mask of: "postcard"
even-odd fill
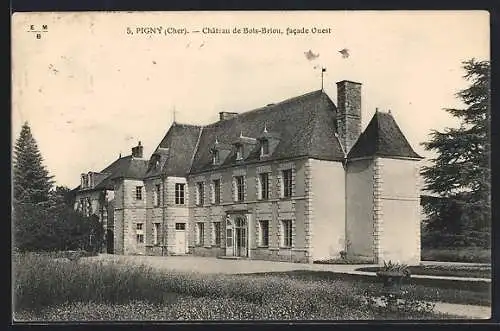
[[[12,15],[13,284],[13,318],[14,322],[135,321],[177,322],[218,320],[289,321],[490,319],[491,315],[491,220],[489,148],[490,90],[490,20],[488,11],[349,11],[31,12]]]

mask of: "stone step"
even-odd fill
[[[236,260],[240,260],[245,258],[244,257],[236,256],[217,256],[218,259]]]

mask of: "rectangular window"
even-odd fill
[[[269,199],[269,174],[267,173],[261,173],[260,176],[260,199],[265,200]]]
[[[217,180],[213,180],[213,190],[214,198],[213,203],[217,205],[220,204],[221,200],[221,184],[219,179],[215,179]]]
[[[161,196],[161,185],[159,184],[158,183],[155,187],[155,199],[154,204],[157,208],[158,207],[160,206]]]
[[[269,141],[267,139],[263,139],[261,143],[261,156],[264,156],[269,154]]]
[[[175,185],[175,204],[182,205],[186,204],[185,203],[185,184],[177,183]]]
[[[144,236],[143,227],[143,223],[137,223],[136,226],[136,240],[138,244],[143,244],[144,242]]]
[[[142,186],[136,186],[136,200],[142,200]]]
[[[269,221],[267,220],[262,220],[260,221],[259,222],[259,246],[267,247],[269,244]]]
[[[287,169],[282,172],[283,176],[283,196],[286,197],[291,197],[292,195],[292,169]]]
[[[221,222],[214,222],[213,224],[212,243],[213,245],[220,246],[221,240]]]
[[[291,247],[292,245],[292,221],[290,220],[284,220],[281,222],[282,226],[282,231],[281,235],[282,239],[281,241],[282,247]]]
[[[185,223],[176,223],[175,225],[175,229],[178,230],[185,230]]]
[[[196,244],[200,246],[204,244],[204,223],[200,223],[197,223],[196,232]]]
[[[244,186],[244,177],[242,176],[237,176],[235,177],[236,185],[236,201],[243,201],[244,199],[244,191],[245,187]]]
[[[236,144],[236,160],[240,160],[243,159],[243,146],[238,144],[237,146]]]
[[[202,182],[198,182],[196,188],[197,186],[197,192],[196,205],[201,206],[205,205],[204,204],[204,183]]]
[[[160,223],[154,223],[153,226],[153,245],[158,245],[160,241]]]

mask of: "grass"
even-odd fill
[[[442,265],[428,265],[426,266],[410,266],[408,267],[411,273],[411,274],[418,275],[446,276],[462,277],[479,278],[491,278],[491,266],[480,266],[476,265],[470,266],[452,265],[448,266]],[[375,272],[383,269],[380,267],[363,267],[356,269],[360,271]]]
[[[459,282],[443,281],[434,279],[412,278],[410,284],[404,285],[404,288],[411,288],[416,299],[459,304],[466,304],[486,306],[491,306],[491,284],[487,284],[482,282]],[[344,283],[344,286],[353,286],[360,290],[376,291],[380,286],[377,282],[377,278],[363,275],[344,274],[325,271],[296,270],[285,272],[259,273],[250,274],[253,276],[258,276],[262,277],[275,276],[291,279],[311,281],[325,281],[334,284],[340,281]]]
[[[189,273],[160,273],[144,266],[112,262],[90,262],[83,258],[78,262],[62,261],[34,255],[24,255],[14,258],[14,308],[16,320],[212,320],[226,319],[275,320],[324,320],[409,319],[446,318],[409,296],[407,301],[413,305],[391,310],[374,305],[366,296],[379,295],[368,288],[339,280],[335,281],[320,279],[308,280],[276,275],[258,276],[212,275]]]
[[[422,248],[421,253],[421,259],[424,261],[432,261],[455,262],[483,263],[491,263],[491,249],[487,249],[476,247],[467,247],[463,248]]]

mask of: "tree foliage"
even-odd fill
[[[490,62],[473,59],[463,62],[464,78],[470,83],[468,87],[456,94],[463,104],[463,108],[449,108],[444,110],[460,121],[459,128],[447,128],[442,132],[435,130],[431,132],[429,141],[422,144],[426,150],[435,152],[437,156],[431,160],[432,164],[423,168],[422,173],[425,183],[424,189],[441,199],[426,199],[423,203],[424,210],[429,216],[429,229],[444,231],[451,233],[462,233],[466,231],[484,231],[490,228],[490,92]]]
[[[13,201],[14,245],[22,251],[44,251],[84,249],[96,252],[102,247],[104,236],[104,230],[97,216],[93,215],[89,217],[83,215],[73,209],[72,196],[69,187],[58,186],[53,190],[53,180],[43,163],[43,159],[36,142],[27,123],[25,123],[17,140],[14,149],[13,180]]]
[[[43,164],[43,159],[39,150],[28,123],[24,123],[21,130],[20,135],[16,142],[14,149],[13,177],[14,187],[13,196],[16,202],[23,203],[45,204],[49,202],[50,192],[52,188],[53,184],[52,178]]]

